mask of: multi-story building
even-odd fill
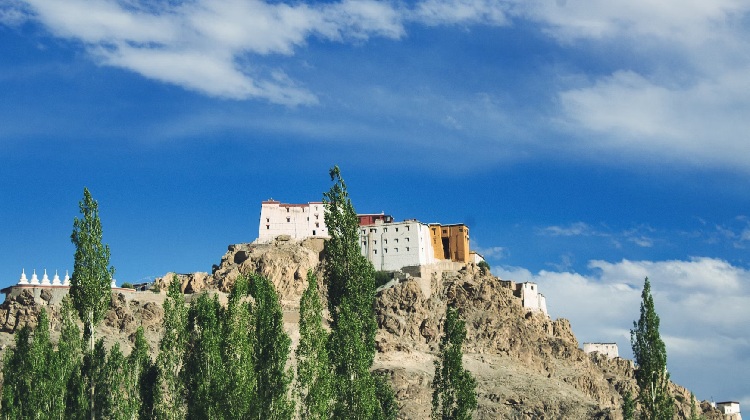
[[[262,243],[270,242],[280,235],[289,235],[291,239],[300,240],[309,237],[315,237],[328,238],[328,232],[324,218],[324,206],[322,202],[311,202],[304,204],[287,204],[271,199],[262,202],[258,237],[257,242]]]
[[[427,225],[414,220],[388,223],[378,220],[373,224],[360,226],[360,244],[362,254],[370,260],[377,271],[394,271],[409,266],[420,266],[429,264],[436,261],[430,241],[429,229]]]

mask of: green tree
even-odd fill
[[[149,347],[145,337],[143,328],[139,327],[136,332],[134,347],[127,361],[129,371],[126,387],[124,391],[127,395],[123,395],[123,398],[127,397],[128,403],[132,405],[127,409],[135,416],[141,419],[148,419],[153,418],[154,398],[154,391],[156,379],[156,368],[149,354]]]
[[[225,419],[251,418],[257,393],[257,384],[255,370],[255,362],[253,357],[254,341],[254,327],[251,322],[250,306],[246,298],[249,292],[248,279],[244,276],[238,277],[230,294],[228,303],[223,322],[224,326],[222,356],[225,362],[226,378],[226,387],[224,392],[221,396],[225,401]]]
[[[293,418],[294,406],[288,395],[289,387],[293,374],[291,370],[286,368],[286,364],[290,351],[291,341],[283,328],[283,314],[277,294],[272,283],[265,276],[254,275],[250,284],[250,292],[255,301],[252,311],[253,328],[255,333],[254,346],[254,362],[257,379],[257,418],[265,420],[280,420]]]
[[[88,190],[84,187],[84,196],[79,205],[82,219],[74,218],[74,229],[70,239],[76,248],[74,259],[74,267],[71,279],[70,294],[74,306],[84,326],[84,340],[88,340],[88,347],[91,352],[94,348],[94,328],[103,318],[109,306],[111,298],[110,284],[115,272],[114,267],[109,266],[110,252],[108,245],[102,245],[102,229],[98,209],[98,204],[92,197]]]
[[[226,378],[221,349],[222,341],[222,322],[223,310],[215,294],[212,299],[208,294],[201,294],[191,305],[188,312],[188,329],[189,335],[185,360],[184,379],[186,391],[187,411],[187,417],[194,419],[218,419],[223,418],[223,402],[220,398],[225,388],[224,383]]]
[[[376,407],[376,413],[375,418],[385,420],[394,420],[397,418],[398,410],[398,405],[395,398],[395,395],[386,375],[385,373],[374,375],[375,383],[376,398],[379,403],[378,407]]]
[[[456,310],[447,306],[444,327],[444,332],[439,345],[439,357],[435,362],[435,374],[432,383],[433,390],[431,415],[433,419],[452,420],[470,419],[477,406],[476,393],[476,381],[468,370],[464,369],[462,359],[463,355],[462,346],[466,336],[465,323],[460,319]]]
[[[627,391],[623,398],[623,403],[622,407],[623,415],[623,420],[633,420],[635,415],[635,402],[630,391]]]
[[[669,392],[670,377],[667,368],[667,357],[665,345],[660,336],[659,329],[660,319],[655,310],[649,279],[645,278],[639,320],[633,324],[631,332],[631,344],[636,365],[635,378],[640,389],[638,398],[641,408],[641,418],[655,420],[672,419],[674,410],[674,401]]]
[[[295,352],[297,363],[297,382],[296,389],[300,404],[299,416],[303,420],[322,420],[331,418],[332,396],[332,380],[329,359],[326,347],[328,335],[322,325],[322,306],[318,288],[318,281],[314,273],[310,270],[307,275],[308,281],[308,286],[302,296],[300,303],[300,318],[299,322],[300,340]]]
[[[36,419],[52,417],[59,417],[61,413],[52,411],[56,408],[53,400],[48,398],[49,393],[60,389],[59,378],[50,375],[50,371],[54,370],[55,356],[49,333],[49,320],[46,310],[42,308],[36,328],[25,326],[17,333],[15,339],[16,347],[6,354],[3,370],[4,381],[2,396],[2,409],[0,413],[5,418],[21,418]]]
[[[187,324],[187,317],[188,309],[185,302],[185,298],[180,289],[180,285],[175,276],[170,284],[164,304],[164,334],[160,342],[156,363],[156,383],[154,389],[154,417],[158,419],[171,420],[183,419],[186,415],[184,373],[187,341],[188,337]]]
[[[80,330],[74,319],[74,310],[69,296],[65,296],[62,301],[61,308],[61,332],[54,367],[50,374],[58,379],[58,389],[48,396],[52,400],[53,408],[50,413],[55,413],[54,418],[60,419],[71,418],[66,413],[68,403],[79,384],[73,383],[74,379],[80,372],[82,366],[83,344]]]
[[[377,328],[374,312],[375,284],[373,266],[360,252],[358,229],[358,219],[337,165],[329,171],[334,185],[324,194],[325,220],[330,238],[325,244],[325,271],[328,288],[328,305],[332,320],[328,346],[330,360],[335,374],[334,387],[335,403],[333,416],[365,419],[376,417],[378,403],[376,399],[375,382],[370,371],[375,356],[375,335]]]

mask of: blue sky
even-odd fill
[[[0,218],[5,221],[0,246],[0,286],[16,283],[22,270],[71,270],[74,251],[69,239],[84,185],[99,202],[105,241],[110,245],[118,281],[139,281],[172,272],[210,271],[230,244],[255,240],[261,200],[271,198],[287,202],[317,201],[330,185],[327,168],[339,164],[359,212],[389,212],[399,219],[470,224],[473,247],[486,255],[496,274],[509,279],[537,281],[547,297],[551,316],[569,318],[580,341],[617,341],[622,355],[630,357],[628,331],[637,315],[643,277],[651,277],[673,378],[705,399],[750,401],[747,379],[750,374],[750,259],[750,178],[750,77],[750,3],[730,0],[708,2],[483,0],[355,1],[151,0],[0,0]]]

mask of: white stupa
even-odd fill
[[[69,286],[70,284],[70,278],[68,274],[68,270],[66,270],[66,274],[63,282],[63,286]]]
[[[30,284],[34,285],[38,285],[39,284],[39,280],[35,271],[35,268],[33,271],[32,277],[30,283]]]
[[[22,269],[22,274],[18,284],[27,284],[29,283],[25,273],[25,269]]]
[[[56,269],[52,282],[52,285],[55,286],[60,286],[61,284],[60,278]]]
[[[116,281],[113,277],[111,280],[111,288],[115,288],[117,287],[116,285]]]
[[[49,277],[48,277],[46,269],[44,269],[44,272],[43,277],[41,283],[41,285],[49,285],[51,284],[50,281]]]

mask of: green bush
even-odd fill
[[[124,282],[121,286],[121,288],[128,288],[132,289],[134,288],[133,284],[128,282]]]
[[[376,288],[384,285],[389,282],[392,278],[392,273],[387,271],[376,271],[375,274],[375,286]]]
[[[479,262],[478,265],[484,274],[486,274],[490,273],[490,265],[485,261],[483,260]]]

